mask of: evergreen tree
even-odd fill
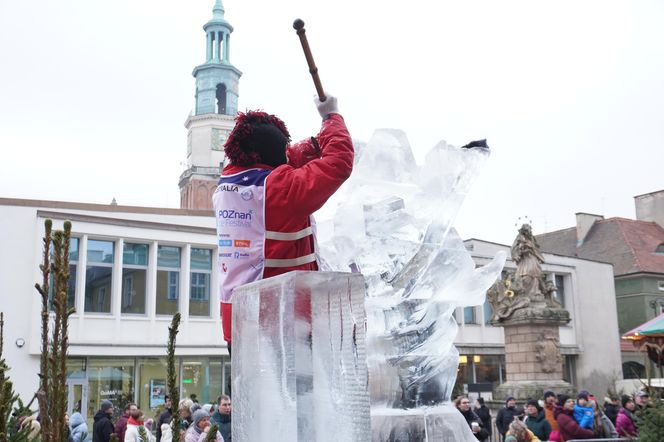
[[[174,442],[179,439],[181,425],[181,421],[178,408],[179,406],[180,397],[176,374],[175,363],[175,344],[181,317],[180,313],[176,313],[172,319],[171,325],[169,328],[169,336],[167,350],[167,384],[170,398],[173,405],[173,411],[171,425]]]
[[[638,442],[660,442],[664,441],[664,405],[658,395],[654,396],[651,403],[639,413],[639,418],[637,422],[638,434]]]
[[[41,334],[40,386],[36,395],[39,405],[42,442],[61,442],[67,439],[67,427],[65,421],[67,402],[66,375],[66,365],[68,345],[68,317],[75,312],[74,308],[69,308],[67,302],[69,271],[69,253],[71,229],[71,222],[65,221],[63,231],[52,232],[52,220],[45,220],[45,235],[43,239],[43,261],[40,267],[42,274],[42,284],[35,284],[35,288],[41,296],[42,304],[41,317],[42,321]],[[49,340],[49,327],[51,320],[50,304],[52,304],[54,313],[52,334]],[[48,286],[53,281],[52,290]],[[48,297],[52,291],[52,301]]]
[[[206,437],[205,442],[212,442],[216,441],[216,436],[219,429],[219,428],[217,424],[213,424],[209,429]]]

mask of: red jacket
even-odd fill
[[[591,430],[580,427],[573,416],[573,411],[564,409],[560,406],[555,410],[558,427],[562,442],[577,439],[589,439],[594,438],[594,434]]]
[[[286,233],[298,232],[310,226],[310,216],[323,206],[326,202],[351,174],[354,155],[352,141],[343,119],[340,114],[331,114],[323,123],[318,138],[322,155],[297,168],[287,164],[275,168],[262,164],[256,164],[245,167],[229,165],[224,168],[222,175],[233,175],[248,169],[259,168],[272,170],[265,180],[265,226],[267,231]],[[288,259],[302,257],[314,253],[314,241],[311,235],[294,241],[265,240],[265,259]],[[296,270],[319,270],[315,261],[297,266],[289,267],[273,267],[265,266],[263,274],[264,279]],[[223,324],[224,338],[227,342],[231,342],[231,304],[221,303],[221,309]]]
[[[624,408],[621,408],[618,414],[616,419],[616,423],[615,427],[620,437],[633,437],[637,436],[637,429],[631,417],[626,413]]]

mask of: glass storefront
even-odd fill
[[[222,385],[222,358],[184,358],[182,370],[182,397],[192,397],[192,394],[201,403],[208,403],[215,402],[218,396],[223,392]]]
[[[491,391],[498,385],[506,380],[505,365],[505,359],[504,355],[477,355],[463,354],[459,356],[459,366],[454,391],[455,394],[464,394],[471,390],[476,389],[481,387],[482,391]]]
[[[167,390],[167,361],[165,357],[129,357],[113,358],[95,357],[81,358],[68,358],[67,364],[68,412],[80,411],[86,418],[91,429],[94,415],[99,410],[102,400],[110,400],[114,405],[117,418],[127,403],[135,402],[146,415],[153,418],[162,410]],[[228,394],[227,388],[230,375],[230,361],[228,357],[182,357],[176,361],[176,371],[181,382],[179,386],[182,398],[188,398],[194,395],[200,403],[215,402],[219,394]]]
[[[116,416],[119,416],[124,407],[128,403],[133,402],[134,396],[134,368],[135,362],[133,358],[119,359],[93,358],[87,358],[87,365],[88,397],[88,409],[87,414],[88,418],[92,418],[99,409],[103,400],[109,400],[114,404]]]
[[[154,418],[163,408],[167,391],[167,359],[164,357],[156,358],[138,358],[138,377],[139,379],[137,391],[138,394],[137,403],[142,410],[146,413],[146,416]],[[179,373],[179,360],[176,364],[176,373]]]

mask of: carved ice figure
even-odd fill
[[[452,225],[471,184],[489,153],[487,148],[462,149],[440,142],[428,152],[422,165],[417,165],[405,134],[397,129],[377,130],[368,143],[351,177],[319,213],[319,241],[324,270],[362,272],[366,282],[367,345],[372,413],[372,436],[374,440],[415,440],[476,441],[464,420],[449,403],[458,365],[458,352],[452,343],[458,331],[453,315],[456,307],[480,305],[484,302],[486,290],[495,282],[502,270],[506,256],[502,251],[486,266],[477,268]]]

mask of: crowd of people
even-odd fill
[[[640,411],[649,406],[650,400],[647,390],[639,390],[634,396],[624,395],[619,399],[615,397],[606,397],[602,406],[595,396],[585,390],[581,390],[574,398],[563,394],[556,394],[552,391],[544,392],[543,397],[528,399],[521,408],[513,397],[507,397],[504,406],[500,408],[495,418],[495,428],[498,434],[493,434],[492,419],[491,412],[481,397],[476,400],[473,407],[468,396],[458,396],[455,400],[456,407],[463,416],[477,439],[484,442],[563,442],[579,439],[593,439],[632,438],[638,436],[638,423]]]
[[[146,418],[145,413],[133,403],[126,404],[121,415],[114,420],[115,408],[112,402],[108,400],[102,401],[99,409],[94,416],[92,428],[90,430],[83,415],[79,411],[65,416],[68,433],[68,442],[110,442],[112,435],[116,435],[119,442],[139,442],[147,440],[151,442],[174,442],[172,425],[173,411],[171,397],[165,396],[164,411],[160,413],[156,422],[151,418]],[[219,428],[215,437],[216,442],[231,442],[231,398],[226,395],[220,395],[216,404],[202,405],[191,399],[184,399],[179,402],[177,410],[181,423],[175,442],[201,442],[207,439],[209,431],[214,424]],[[27,428],[30,440],[38,438],[41,428],[39,416],[30,415],[19,418],[17,429]]]

